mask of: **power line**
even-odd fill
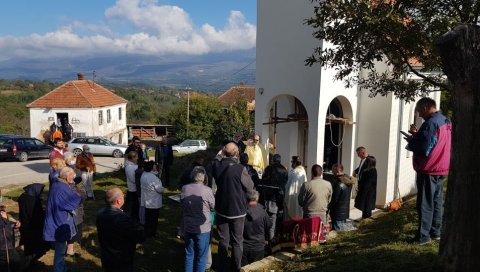
[[[253,59],[253,60],[233,73],[225,77],[224,77],[220,80],[216,82],[206,85],[206,88],[211,87],[218,84],[225,82],[235,75],[246,69],[247,67],[256,62],[256,58]]]

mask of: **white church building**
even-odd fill
[[[310,167],[315,164],[326,165],[327,171],[335,162],[343,163],[346,173],[351,174],[359,162],[355,150],[358,146],[366,147],[370,155],[376,156],[378,176],[376,206],[383,207],[400,195],[405,196],[416,192],[415,173],[412,167],[412,154],[404,149],[406,143],[399,131],[407,131],[411,123],[421,124],[422,120],[414,115],[414,103],[407,103],[392,96],[369,98],[369,90],[361,90],[357,87],[345,88],[344,83],[333,79],[336,70],[315,65],[311,67],[305,66],[305,59],[313,53],[314,48],[320,46],[327,47],[328,43],[319,41],[312,36],[314,30],[303,21],[313,15],[313,4],[308,0],[257,0],[256,93],[255,130],[260,134],[264,142],[269,142],[274,148],[274,152],[282,155],[282,164],[289,165],[291,156],[298,156],[307,169],[310,178]],[[440,92],[434,92],[431,97],[439,104]],[[384,64],[379,64],[376,69],[388,69]]]

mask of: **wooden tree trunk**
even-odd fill
[[[452,158],[446,198],[442,237],[440,245],[440,254],[444,271],[479,271],[480,267],[480,216],[480,71],[480,26],[462,24],[446,34],[437,42],[441,55],[445,72],[452,86],[453,112]]]

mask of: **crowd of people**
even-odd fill
[[[331,173],[324,173],[322,166],[316,164],[311,167],[309,177],[298,156],[292,156],[290,170],[283,166],[280,154],[274,154],[269,162],[259,136],[254,133],[245,145],[238,133],[231,141],[226,142],[216,157],[207,163],[205,158],[198,154],[179,178],[181,214],[179,236],[185,241],[184,271],[204,271],[212,266],[212,260],[210,244],[213,230],[218,234],[218,257],[213,264],[215,271],[240,271],[241,267],[262,258],[280,235],[283,221],[316,218],[336,231],[348,231],[356,229],[349,221],[350,203],[354,195],[354,206],[362,211],[362,219],[370,218],[375,207],[377,181],[376,158],[370,155],[365,147],[360,146],[356,150],[360,163],[351,176],[345,173],[343,165],[338,163],[333,164]],[[14,249],[12,228],[19,228],[24,249],[24,258],[33,263],[50,249],[54,249],[53,271],[68,271],[64,258],[80,256],[74,250],[73,244],[80,241],[82,234],[83,202],[95,199],[92,189],[92,181],[95,170],[95,160],[86,144],[81,155],[75,156],[65,150],[62,139],[55,139],[50,159],[51,171],[49,175],[50,186],[45,210],[42,205],[41,196],[44,184],[30,184],[24,188],[25,192],[18,199],[20,211],[18,222],[13,219],[0,207],[0,271],[23,271],[26,264]],[[98,237],[100,244],[102,267],[104,271],[135,271],[134,256],[136,245],[156,236],[164,188],[170,185],[169,168],[173,161],[171,147],[163,140],[155,149],[155,158],[151,159],[139,138],[134,137],[125,155],[126,199],[121,188],[114,187],[107,190],[105,199],[107,205],[98,212],[96,222]],[[419,130],[412,124],[407,148],[414,153],[413,164],[417,174],[417,204],[419,219],[418,231],[413,241],[419,244],[426,244],[432,239],[440,239],[442,192],[442,182],[449,169],[451,123],[436,110],[435,101],[423,97],[416,105],[416,110],[425,121]]]
[[[24,187],[24,193],[18,198],[19,214],[19,220],[13,225],[11,219],[3,209],[1,223],[4,234],[1,246],[7,245],[8,250],[0,252],[0,270],[13,272],[27,270],[50,249],[54,249],[53,271],[68,271],[64,258],[76,258],[81,255],[75,251],[74,243],[81,243],[84,215],[83,202],[94,198],[92,184],[96,166],[94,158],[88,146],[84,144],[82,153],[77,156],[66,149],[62,138],[54,138],[53,143],[54,147],[49,158],[51,170],[48,177],[49,183],[49,189],[46,204],[42,200],[42,194],[45,184],[34,183]],[[21,256],[15,248],[14,233],[15,228],[19,228],[20,236],[19,245],[23,245],[23,252]]]

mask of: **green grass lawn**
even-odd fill
[[[383,212],[360,223],[358,230],[349,232],[339,233],[335,239],[330,240],[325,244],[310,248],[290,261],[276,263],[269,268],[276,271],[371,271],[432,271],[437,265],[439,241],[434,241],[427,245],[421,246],[408,244],[407,241],[414,236],[417,225],[417,217],[415,209],[415,199],[407,202],[401,210],[393,213]]]
[[[413,236],[417,225],[417,219],[414,200],[408,202],[400,211],[393,213],[382,213],[361,223],[358,230],[346,233],[341,233],[334,239],[330,240],[326,243],[309,249],[289,262],[276,263],[266,270],[285,271],[426,271],[434,269],[437,261],[438,249],[439,242],[435,241],[425,246],[408,245],[407,240]],[[180,192],[176,186],[178,178],[196,154],[176,156],[172,172],[172,187],[164,193],[163,206],[160,212],[158,231],[156,239],[147,240],[143,245],[138,247],[136,259],[136,271],[183,271],[183,260],[184,252],[183,241],[177,238],[177,230],[180,220],[180,204],[167,197]],[[122,170],[97,175],[94,180],[95,201],[85,201],[85,217],[82,247],[76,247],[76,251],[82,254],[78,259],[67,258],[67,264],[72,271],[101,271],[101,265],[99,257],[99,248],[95,224],[96,213],[104,204],[105,190],[116,185],[126,191],[124,172]],[[12,214],[17,217],[18,207],[15,201],[22,192],[21,188],[9,192],[6,196],[4,203]],[[34,271],[43,272],[52,271],[53,250],[40,259],[40,264]],[[215,259],[217,250],[217,240],[213,239],[212,251]],[[206,158],[211,158],[217,151],[212,150],[203,153]],[[46,191],[43,198],[46,202]]]

